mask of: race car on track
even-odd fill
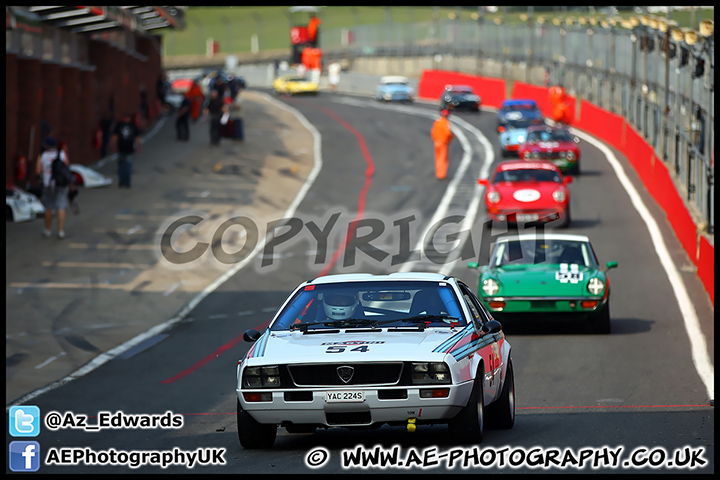
[[[113,179],[100,173],[89,167],[78,164],[70,164],[69,167],[73,175],[75,185],[87,188],[95,188],[112,185]]]
[[[553,225],[567,227],[571,222],[570,203],[570,192],[567,185],[573,181],[572,177],[564,177],[559,168],[550,162],[538,161],[509,160],[500,163],[488,179],[479,179],[478,183],[485,186],[484,199],[488,216],[493,222],[512,224],[536,222],[543,223],[554,222]]]
[[[6,183],[6,221],[19,222],[30,221],[44,214],[45,209],[39,198],[32,194],[27,192],[19,187],[13,184]]]
[[[511,120],[507,121],[505,126],[499,136],[499,140],[501,148],[501,156],[506,157],[510,156],[515,157],[518,155],[519,146],[524,142],[527,134],[527,130],[530,126],[543,124],[543,119],[520,119],[518,120]]]
[[[498,111],[497,116],[497,128],[498,132],[504,131],[507,127],[507,122],[524,120],[528,121],[537,120],[542,121],[544,116],[534,100],[524,99],[515,99],[513,100],[505,100]]]
[[[375,99],[384,102],[412,102],[414,99],[414,90],[410,85],[407,77],[401,76],[382,76],[376,90]]]
[[[279,426],[291,433],[314,432],[316,428],[342,427],[367,429],[385,424],[404,426],[411,432],[421,424],[447,424],[454,440],[460,443],[480,443],[485,427],[512,428],[515,416],[514,379],[510,345],[505,338],[500,323],[492,318],[472,290],[457,278],[433,273],[395,273],[387,275],[353,274],[323,276],[300,284],[282,305],[263,333],[250,329],[244,333],[245,341],[255,342],[237,366],[237,424],[240,444],[247,449],[273,447]]]
[[[610,313],[610,281],[607,270],[617,267],[617,262],[608,262],[602,267],[587,236],[551,233],[539,234],[526,234],[500,237],[492,247],[488,265],[480,266],[474,262],[467,264],[471,268],[479,268],[478,296],[494,317],[509,321],[511,317],[526,318],[530,315],[537,316],[546,315],[553,319],[566,319],[570,321],[584,322],[591,333],[610,333],[611,328]]]
[[[562,171],[575,175],[580,174],[580,155],[579,138],[571,133],[566,127],[549,126],[535,126],[528,128],[524,143],[520,147],[518,151],[519,157],[526,160],[532,160],[541,159],[550,161],[558,166]]]
[[[307,78],[296,75],[287,75],[276,78],[273,82],[273,87],[277,93],[294,95],[299,94],[310,94],[317,95],[319,91],[319,84]]]
[[[465,85],[447,85],[440,98],[440,109],[447,109],[456,111],[461,110],[467,110],[479,113],[481,104],[481,97],[476,94],[475,93],[472,87]]]

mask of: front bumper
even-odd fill
[[[525,211],[492,209],[487,209],[488,217],[493,221],[497,223],[504,223],[509,222],[511,218],[511,214],[515,213],[515,223],[525,223],[532,222],[547,223],[559,220],[564,220],[567,216],[567,211],[563,208],[555,209],[531,210]]]
[[[473,381],[461,384],[447,385],[429,385],[405,387],[351,387],[339,389],[319,388],[297,389],[288,389],[236,390],[242,409],[246,411],[259,423],[284,425],[291,424],[301,425],[346,426],[369,426],[375,424],[406,422],[411,417],[422,423],[445,423],[456,415],[467,403],[471,393]],[[328,403],[325,399],[325,391],[363,390],[365,399],[361,402],[348,402]],[[440,398],[421,398],[420,390],[449,388],[448,396]],[[247,402],[243,393],[272,393],[272,401]]]
[[[495,296],[497,297],[481,297],[483,304],[493,313],[501,313],[505,314],[520,313],[545,313],[570,314],[578,319],[582,319],[588,316],[593,316],[603,310],[608,300],[602,297],[560,297],[556,298],[542,297],[533,297],[529,296],[525,297]],[[593,302],[592,306],[588,303],[584,306],[582,302]]]

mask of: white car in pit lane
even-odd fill
[[[514,379],[510,344],[506,341],[500,323],[494,320],[469,287],[454,277],[431,273],[395,273],[387,275],[356,274],[328,275],[300,284],[286,300],[263,333],[252,329],[245,332],[244,339],[254,343],[237,368],[237,424],[240,444],[246,449],[272,448],[280,425],[292,434],[314,432],[316,428],[403,425],[410,431],[423,424],[447,424],[454,443],[481,443],[485,425],[501,428],[512,428],[515,416]]]
[[[38,197],[26,191],[15,185],[10,184],[6,184],[6,221],[10,221],[15,223],[29,221],[43,215],[45,210],[44,206]]]
[[[70,164],[69,168],[73,174],[75,185],[87,188],[97,188],[112,185],[113,179],[100,173],[89,167],[78,164]]]

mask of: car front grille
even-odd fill
[[[403,370],[403,362],[392,362],[390,363],[372,363],[364,364],[342,363],[320,364],[287,365],[294,386],[300,387],[329,386],[389,385],[399,384]],[[340,367],[352,367],[352,375],[347,382],[343,381],[338,371]]]

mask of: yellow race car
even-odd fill
[[[299,94],[313,94],[317,95],[319,91],[319,84],[304,77],[293,75],[287,75],[276,78],[273,82],[273,88],[280,94],[288,94],[292,95]]]

